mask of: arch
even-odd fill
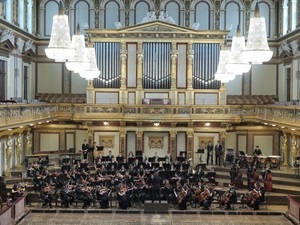
[[[137,4],[141,2],[145,2],[149,7],[151,11],[153,10],[154,12],[155,7],[153,3],[153,1],[147,0],[135,0],[131,2],[130,6],[130,10],[135,10]]]
[[[191,11],[190,16],[190,26],[192,27],[194,23],[199,23],[199,29],[202,30],[210,30],[213,25],[213,18],[214,14],[213,12],[214,6],[211,1],[207,0],[197,0],[191,4],[190,11]],[[202,5],[206,5],[207,9],[208,9],[206,13],[205,9],[206,10]],[[206,19],[205,17],[206,15]]]
[[[146,17],[148,12],[153,11],[154,11],[154,6],[152,2],[147,0],[137,0],[139,1],[135,1],[130,7],[133,7],[131,11],[130,18],[130,25],[136,24],[144,20],[142,19]],[[147,6],[147,7],[141,10],[142,9],[138,9],[139,4],[140,6],[145,5]]]
[[[124,9],[125,7],[123,1],[119,0],[105,0],[103,1],[102,1],[100,5],[100,9],[104,9],[108,2],[116,2],[119,6],[120,9]]]
[[[94,17],[93,11],[91,11],[91,2],[88,0],[76,0],[72,2],[72,7],[70,7],[70,18],[74,18],[70,20],[70,22],[71,32],[75,33],[78,22],[80,26],[80,31],[83,35],[85,33],[84,28],[85,30],[83,23],[87,23],[87,24],[89,27],[93,25],[91,19],[91,18],[95,18]]]
[[[43,31],[44,36],[50,36],[52,31],[52,27],[53,17],[55,15],[57,15],[59,8],[59,2],[55,0],[50,0],[46,1],[43,9],[41,13],[42,13],[44,20],[41,21],[44,21],[44,24],[40,24],[43,28],[44,26],[44,33]],[[47,6],[48,7],[50,8],[49,4],[54,4],[52,3],[56,3],[57,8],[56,12],[55,12],[51,10],[47,10]]]
[[[60,1],[61,0],[42,0],[40,3],[39,8],[41,9],[45,9],[47,3],[48,5],[49,1],[53,1],[57,2],[58,6]]]
[[[161,8],[161,10],[165,10],[167,4],[172,3],[170,2],[176,3],[180,6],[179,9],[182,10],[184,9],[184,3],[180,0],[165,0],[161,2],[160,10]]]
[[[90,8],[94,9],[94,2],[91,0],[73,0],[70,5],[70,9],[73,9],[77,6],[75,5],[79,3],[78,2],[82,1],[86,2],[89,6]]]
[[[176,24],[176,21],[178,25],[184,25],[184,5],[182,1],[178,0],[166,0],[162,2],[160,7],[161,11],[166,12],[167,12],[170,17],[175,21]],[[170,6],[168,10],[168,5]],[[174,6],[177,6],[175,9]]]

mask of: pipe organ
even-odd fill
[[[220,90],[220,82],[214,80],[214,73],[216,72],[219,58],[220,44],[224,43],[224,38],[228,35],[228,31],[216,30],[196,30],[169,23],[156,20],[119,29],[106,30],[94,29],[87,30],[87,33],[95,44],[97,62],[101,75],[93,81],[94,87],[89,88],[89,95],[95,96],[101,92],[111,96],[113,92],[118,99],[114,101],[124,104],[142,104],[144,99],[151,94],[156,97],[163,96],[174,104],[197,104],[195,99],[198,93],[210,94],[208,92],[213,92],[219,100],[219,104],[224,104],[226,98],[224,98],[224,89]],[[96,99],[91,101],[97,103]]]
[[[120,58],[120,43],[112,42],[96,42],[94,45],[96,53],[96,57],[98,68],[101,72],[99,78],[94,79],[93,83],[95,88],[120,88],[120,65],[121,67]]]
[[[220,87],[220,81],[214,80],[214,75],[217,70],[218,62],[219,60],[220,46],[219,44],[205,43],[197,43],[193,45],[194,54],[193,79],[193,88],[196,89],[219,89]]]
[[[170,57],[171,47],[171,43],[143,43],[144,56],[143,61],[143,78],[142,76],[143,82],[142,87],[146,89],[169,89],[171,86],[171,69],[170,71],[171,63]]]

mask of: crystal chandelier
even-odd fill
[[[268,44],[266,31],[265,18],[260,16],[258,3],[257,1],[255,8],[255,17],[250,19],[250,24],[249,29],[248,38],[245,50],[244,49],[243,53],[247,59],[247,61],[253,64],[262,64],[262,62],[264,62],[269,61],[272,57],[273,53],[269,48]]]
[[[75,53],[75,48],[74,50],[71,46],[70,29],[69,27],[68,16],[64,14],[63,5],[62,7],[62,3],[60,0],[59,9],[59,15],[55,15],[53,18],[53,22],[51,35],[49,44],[48,48],[45,49],[46,56],[51,59],[53,59],[57,62],[64,62],[68,59],[72,58],[73,57]]]
[[[92,80],[100,75],[100,72],[97,66],[95,52],[95,50],[92,43],[90,37],[89,40],[88,47],[85,48],[85,52],[88,60],[90,62],[90,66],[85,70],[83,70],[79,71],[79,75],[87,80]]]
[[[215,78],[216,80],[220,80],[222,83],[226,83],[235,78],[236,74],[227,70],[226,65],[228,63],[231,61],[231,54],[229,49],[227,49],[227,45],[225,42],[221,49],[220,53],[218,66],[217,71],[215,74]]]
[[[240,29],[238,24],[237,31],[237,35],[232,38],[231,55],[231,60],[230,62],[226,64],[226,69],[230,72],[237,74],[241,74],[249,72],[251,65],[247,60],[244,54],[242,54],[242,52],[245,48],[245,37],[240,35]]]
[[[84,35],[80,34],[80,27],[78,23],[77,27],[76,32],[77,33],[72,36],[72,48],[76,49],[75,50],[75,55],[66,62],[66,66],[68,70],[73,71],[76,73],[77,73],[81,70],[86,70],[89,68],[90,64],[86,55],[85,48],[85,40]]]

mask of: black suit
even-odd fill
[[[156,173],[155,174],[153,178],[152,185],[153,183],[153,187],[152,191],[153,190],[152,197],[152,201],[153,203],[155,199],[158,199],[160,202],[160,191],[162,179],[159,175],[160,174]]]
[[[214,149],[213,144],[208,144],[207,147],[207,166],[209,163],[209,158],[211,162],[212,165],[213,163],[213,147]]]
[[[222,145],[218,144],[216,145],[215,146],[215,161],[216,165],[220,165],[221,161],[222,149]]]
[[[89,147],[89,144],[87,143],[83,143],[82,146],[83,155],[83,159],[87,160],[85,159],[87,159],[87,155]]]

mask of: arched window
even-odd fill
[[[85,34],[85,33],[84,29],[88,27],[87,26],[91,27],[92,26],[91,21],[91,17],[90,12],[91,6],[88,2],[83,0],[78,0],[74,5],[74,15],[72,15],[73,19],[71,22],[70,27],[71,25],[71,33],[74,34],[76,30],[77,24],[81,25],[80,26],[80,30],[81,34]],[[71,15],[70,16],[71,18]]]
[[[195,23],[199,23],[199,30],[210,30],[211,28],[211,6],[208,2],[204,1],[201,1],[197,2],[193,8],[194,8],[194,12],[193,21],[190,21],[194,24]]]
[[[45,3],[44,18],[44,24],[41,24],[42,27],[44,27],[44,36],[49,36],[50,38],[52,30],[53,16],[58,15],[59,7],[58,2],[55,1],[55,0],[51,0]]]
[[[170,1],[166,1],[161,4],[161,10],[168,14],[168,16],[172,18],[175,22],[175,24],[184,26],[184,12],[182,2],[174,0]]]
[[[230,33],[227,36],[232,37],[236,35],[236,29],[238,25],[240,25],[240,29],[242,36],[245,32],[244,31],[244,23],[243,4],[242,5],[240,1],[232,1],[228,2],[224,1],[221,7],[222,8],[221,17],[220,29],[225,29],[229,30],[231,29]]]
[[[147,14],[150,10],[150,6],[148,2],[144,1],[140,1],[136,3],[134,9],[134,19],[133,17],[134,21],[133,24],[137,24],[143,21],[143,18],[147,16]]]
[[[5,15],[6,21],[11,22],[12,22],[12,2],[8,1],[5,3]]]
[[[19,3],[18,8],[18,19],[19,27],[22,29],[24,29],[25,21],[24,23],[25,18],[24,9],[24,0],[19,0],[18,3]]]
[[[269,38],[271,35],[271,23],[270,25],[271,21],[271,18],[270,7],[268,3],[266,2],[261,1],[259,4],[260,12],[260,16],[265,18],[266,27],[267,37]]]
[[[33,4],[32,0],[27,0],[27,28],[29,33],[32,33],[33,22],[32,17],[33,19],[33,12],[32,10]]]
[[[115,29],[115,22],[120,22],[120,6],[118,2],[114,1],[110,1],[105,5],[104,14],[104,28],[109,29]]]

